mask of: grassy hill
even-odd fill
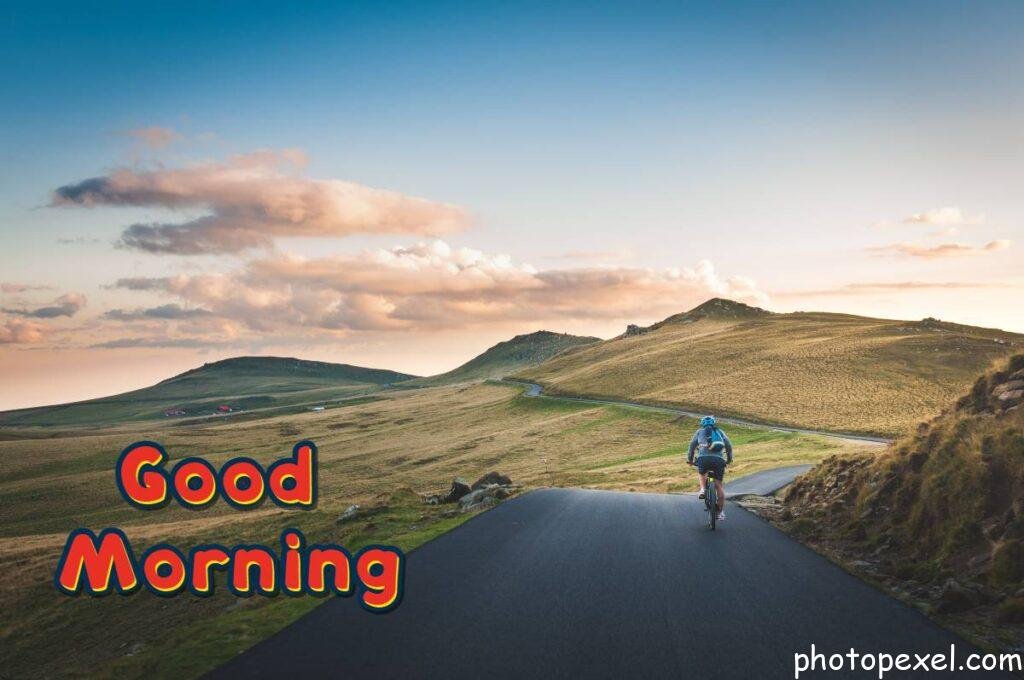
[[[84,431],[54,429],[54,436],[0,441],[0,574],[0,663],[4,677],[198,677],[331,598],[254,597],[241,600],[227,591],[224,573],[215,573],[216,594],[205,599],[185,594],[167,599],[144,590],[130,597],[60,597],[52,585],[55,564],[68,531],[80,527],[122,527],[138,552],[165,540],[185,550],[204,543],[276,545],[283,527],[298,527],[311,543],[339,543],[353,552],[370,543],[394,544],[407,551],[473,515],[425,504],[415,493],[446,491],[455,475],[472,479],[496,469],[526,487],[572,486],[665,492],[695,489],[695,478],[681,461],[682,451],[696,424],[692,420],[616,406],[523,397],[519,387],[496,383],[420,390],[385,390],[376,400],[321,412],[303,411],[245,422],[219,417],[181,426],[167,420]],[[111,475],[118,451],[138,437],[163,443],[172,462],[197,454],[218,467],[235,456],[248,454],[265,466],[290,452],[297,439],[310,438],[320,447],[318,507],[303,513],[269,504],[241,513],[219,500],[198,513],[173,503],[157,512],[140,512],[124,502]],[[779,465],[816,462],[835,453],[857,454],[859,447],[829,438],[735,427],[729,433],[744,452],[731,474],[740,475]],[[337,521],[350,504],[361,505],[355,520]],[[55,655],[53,641],[60,640],[62,653]]]
[[[412,380],[404,384],[410,386],[430,386],[470,382],[504,377],[518,371],[544,362],[571,349],[599,342],[600,338],[558,333],[543,330],[521,335],[495,345],[466,363],[451,371],[434,376]]]
[[[881,581],[896,579],[901,589],[939,614],[954,614],[991,604],[996,621],[1024,623],[1024,408],[1024,353],[978,379],[968,393],[940,415],[921,425],[914,434],[902,438],[883,455],[860,455],[831,458],[795,482],[785,497],[789,528],[816,545],[872,566]],[[1018,645],[1024,631],[1017,627]],[[961,585],[946,582],[955,578]]]
[[[972,383],[977,374],[1024,345],[1024,335],[948,323],[929,318],[918,322],[878,319],[842,314],[803,312],[779,314],[718,298],[646,328],[631,327],[623,336],[583,348],[516,373],[515,377],[540,382],[549,394],[570,394],[617,398],[684,407],[790,425],[828,430],[895,435],[939,411]]]
[[[165,412],[172,409],[183,412],[173,418],[207,417],[215,413],[220,406],[227,406],[234,412],[272,409],[327,402],[376,391],[383,386],[409,379],[413,376],[392,371],[290,358],[253,356],[233,358],[206,364],[148,387],[114,396],[67,404],[0,412],[0,426],[26,426],[49,425],[63,426],[88,425],[167,418]]]

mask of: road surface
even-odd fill
[[[645,410],[685,416],[699,419],[703,414],[676,408],[655,406],[626,400],[569,396],[563,395],[552,396],[543,394],[543,387],[539,384],[505,378],[501,381],[525,387],[524,396],[567,400],[600,405],[606,404],[624,406]],[[858,442],[877,444],[889,444],[892,440],[875,436],[821,431],[762,423],[735,418],[723,417],[717,417],[718,422],[760,429],[816,435]]]
[[[385,616],[366,613],[351,599],[335,598],[212,673],[212,677],[461,678],[691,678],[703,680],[793,678],[794,653],[808,653],[813,642],[823,652],[946,653],[955,641],[962,661],[971,650],[966,644],[910,608],[872,588],[744,510],[732,505],[719,531],[706,531],[700,502],[691,496],[568,489],[541,489],[503,503],[408,555],[405,598],[398,608]],[[821,678],[875,678],[878,672],[801,674]],[[952,678],[1003,678],[999,673],[941,673]],[[938,673],[903,673],[887,676],[934,678]]]

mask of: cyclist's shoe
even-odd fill
[[[724,510],[719,512],[717,517],[717,521],[724,521],[725,519],[725,515]]]
[[[698,497],[699,499],[704,500],[706,497],[706,490],[700,490]]]

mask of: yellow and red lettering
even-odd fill
[[[166,453],[158,445],[148,442],[137,442],[123,451],[117,463],[116,476],[119,488],[127,501],[134,506],[146,509],[161,507],[168,499],[168,485],[166,473],[161,469],[167,458]]]
[[[299,506],[306,509],[314,507],[316,500],[316,466],[317,454],[315,446],[307,440],[296,445],[291,459],[283,459],[273,464],[268,470],[268,482],[271,495],[274,501],[283,506]]]
[[[394,549],[379,547],[369,547],[360,552],[356,565],[357,575],[364,588],[361,597],[361,602],[365,608],[371,611],[384,612],[398,605],[402,594],[404,559],[400,552]]]
[[[134,562],[127,539],[119,529],[105,529],[97,536],[87,529],[77,529],[70,534],[56,572],[55,582],[58,589],[67,594],[77,594],[82,590],[93,595],[102,595],[116,590],[122,593],[130,593],[139,586]]]
[[[327,592],[327,583],[326,572],[328,568],[332,568],[333,574],[333,579],[330,586],[335,594],[346,595],[351,593],[350,556],[343,550],[337,547],[313,547],[309,550],[307,558],[307,587],[313,594],[322,594]]]

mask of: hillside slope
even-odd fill
[[[878,319],[831,313],[774,313],[727,300],[715,299],[645,329],[633,327],[623,336],[583,348],[533,368],[521,370],[514,377],[536,381],[550,394],[570,394],[617,398],[689,408],[814,429],[893,435],[936,413],[970,385],[976,375],[1024,344],[1024,335],[946,323],[930,319],[917,322]]]
[[[451,384],[500,378],[523,369],[540,364],[569,350],[599,342],[600,338],[558,333],[542,330],[533,333],[516,336],[509,340],[496,344],[464,364],[451,371],[431,377],[416,379],[403,384],[409,386],[429,386]]]
[[[146,388],[108,397],[59,405],[0,412],[0,426],[71,425],[89,425],[184,416],[208,416],[224,405],[233,411],[271,408],[341,398],[378,390],[383,386],[410,379],[414,376],[393,371],[291,358],[250,356],[232,358],[206,364]],[[174,416],[164,416],[167,411],[174,411]]]
[[[809,541],[831,547],[862,561],[868,560],[882,576],[899,579],[914,596],[934,601],[937,613],[953,613],[985,604],[999,605],[996,614],[1002,621],[1024,621],[1024,440],[1024,353],[979,378],[966,396],[879,456],[835,456],[796,481],[785,496],[785,506],[791,517],[790,526]],[[965,585],[948,584],[950,577]]]

